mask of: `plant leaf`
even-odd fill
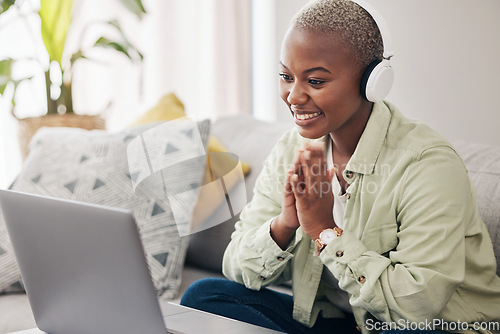
[[[39,15],[41,19],[41,31],[43,40],[51,61],[55,61],[61,64],[61,62],[67,35],[72,19],[71,12],[73,0],[41,0]]]
[[[120,34],[121,38],[120,44],[122,44],[129,51],[127,52],[133,51],[138,55],[141,60],[143,60],[143,56],[141,52],[131,43],[123,31],[120,24],[118,20],[114,19],[116,20],[111,20],[107,23],[114,27],[115,27]]]
[[[117,41],[113,41],[105,37],[101,37],[95,42],[94,46],[104,47],[111,48],[115,49],[115,50],[124,54],[132,61],[134,61],[133,56],[138,56],[142,62],[143,56],[135,46],[129,41],[127,37],[124,33],[122,29],[118,20],[112,20],[107,22],[108,24],[112,26],[118,31],[120,35],[120,39]]]
[[[120,0],[120,2],[140,19],[142,18],[143,14],[147,13],[146,12],[141,1],[142,0]]]
[[[11,102],[13,107],[15,104],[16,90],[20,83],[26,80],[32,79],[34,77],[28,77],[18,80],[14,80],[11,75],[12,73],[12,67],[15,61],[16,60],[10,59],[5,59],[0,61],[0,95],[3,95],[8,85],[11,83],[13,84],[13,90]]]
[[[82,59],[89,59],[82,53],[84,52],[80,49],[74,53],[73,54],[70,59],[70,60],[72,67],[73,65],[77,60]]]
[[[7,86],[9,82],[13,81],[12,76],[11,78],[12,66],[14,60],[10,59],[0,60],[0,95],[3,95]]]
[[[6,11],[14,4],[15,0],[0,0],[0,14],[5,12]]]
[[[101,37],[95,42],[94,46],[102,47],[107,48],[111,48],[126,55],[131,61],[132,59],[131,55],[128,52],[127,47],[117,42],[112,41],[105,37]]]

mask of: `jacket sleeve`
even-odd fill
[[[467,225],[474,212],[474,198],[470,188],[470,182],[465,168],[460,158],[451,148],[445,146],[426,150],[407,168],[394,199],[397,203],[397,246],[386,257],[370,250],[355,236],[347,232],[330,243],[320,255],[322,261],[339,281],[339,286],[351,295],[350,301],[352,305],[366,310],[380,320],[390,322],[402,319],[414,321],[437,318],[465,276],[465,238]]]
[[[290,260],[294,257],[293,253],[296,246],[301,240],[300,233],[296,233],[286,250],[282,250],[270,236],[270,226],[273,219],[281,213],[281,209],[285,171],[288,167],[289,162],[284,158],[285,152],[293,151],[294,143],[291,134],[287,133],[281,138],[265,161],[262,171],[257,179],[252,200],[243,210],[240,215],[240,220],[235,225],[235,230],[231,236],[231,240],[224,254],[223,261],[223,273],[227,278],[240,283],[251,289],[257,290],[266,285],[288,281],[291,277]]]

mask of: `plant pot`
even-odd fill
[[[81,128],[89,130],[98,129],[105,129],[105,120],[98,115],[79,115],[71,113],[69,114],[53,114],[37,117],[33,117],[21,119],[18,119],[19,123],[19,139],[21,152],[23,160],[26,158],[29,152],[29,143],[34,134],[42,127],[72,127]]]

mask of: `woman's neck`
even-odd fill
[[[333,142],[332,149],[334,149],[336,155],[340,158],[349,159],[353,154],[365,128],[372,111],[373,103],[365,103],[359,111],[358,117],[354,117],[340,129],[334,133],[330,133]]]

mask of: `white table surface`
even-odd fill
[[[200,321],[206,322],[203,327],[203,334],[209,334],[232,333],[245,334],[278,333],[279,332],[256,326],[231,319],[184,307],[180,305],[168,302],[160,302],[162,313],[166,322],[172,324],[172,319],[178,318],[178,320],[187,313],[193,311],[201,313],[202,316],[197,315],[197,319]],[[182,326],[178,327],[169,325],[169,329],[185,333],[192,334],[202,333],[198,330],[190,330],[191,327],[188,321],[181,321]],[[36,328],[26,330],[13,332],[9,334],[48,334],[44,332],[37,328]],[[211,322],[217,322],[217,326],[211,328]],[[223,326],[220,326],[220,320],[222,320]],[[193,328],[200,328],[197,326]]]

